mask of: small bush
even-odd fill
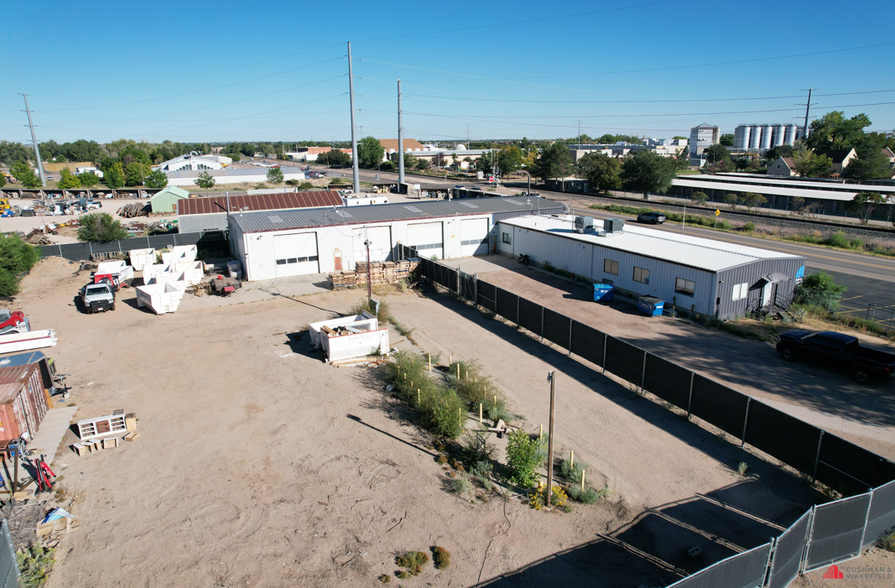
[[[402,570],[395,573],[395,576],[400,579],[407,579],[411,577],[411,574],[406,571]]]
[[[568,500],[568,496],[561,486],[554,485],[552,489],[551,507],[562,508],[566,507]],[[539,489],[529,495],[529,503],[532,508],[536,510],[541,510],[546,504],[547,489],[545,486],[543,489]]]
[[[827,242],[830,246],[840,248],[849,248],[849,244],[848,240],[843,232],[839,231],[830,235]]]
[[[462,458],[465,464],[471,468],[480,463],[490,464],[495,450],[494,446],[488,442],[486,436],[477,431],[472,433],[468,431],[464,436],[461,452]]]
[[[604,485],[599,491],[587,485],[586,484],[584,490],[582,490],[580,484],[570,486],[568,494],[575,500],[584,504],[593,504],[608,495],[609,491],[608,485]]]
[[[525,488],[531,487],[535,484],[537,468],[541,465],[540,447],[541,443],[521,430],[517,430],[510,433],[506,451],[511,482]]]
[[[749,468],[747,463],[745,462],[741,462],[738,464],[737,471],[738,475],[743,476],[745,475]]]
[[[746,232],[754,232],[756,228],[756,224],[752,222],[748,222],[743,225],[742,230]]]
[[[407,569],[410,575],[416,576],[420,574],[424,565],[430,560],[426,553],[418,551],[408,551],[396,558],[396,564],[400,567]]]
[[[432,549],[433,557],[433,561],[435,568],[440,570],[445,569],[450,566],[450,558],[451,556],[448,550],[440,546],[435,545]]]
[[[473,488],[468,476],[464,474],[461,474],[452,479],[450,483],[451,491],[467,500],[472,501],[473,497]]]
[[[390,583],[391,579],[391,576],[387,574],[383,574],[378,577],[378,579],[382,584],[386,584]]]
[[[573,467],[571,464],[569,459],[564,459],[561,464],[561,470],[563,477],[575,483],[580,485],[583,472],[589,468],[588,464],[580,460],[575,462]]]
[[[378,301],[378,312],[376,306],[371,299],[364,299],[354,304],[348,311],[348,315],[359,315],[365,312],[375,316],[380,323],[387,323],[391,317],[389,305],[383,301]]]
[[[877,541],[877,544],[879,548],[892,552],[895,552],[895,528],[892,528],[882,535],[881,535]]]
[[[23,588],[36,588],[43,585],[48,579],[49,574],[55,562],[54,553],[54,549],[50,548],[45,548],[37,544],[32,544],[25,548],[25,553],[16,553],[16,556],[20,572],[19,585]]]
[[[850,240],[848,244],[849,248],[857,250],[864,250],[864,243],[862,239],[858,238],[855,238]]]

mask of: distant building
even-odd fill
[[[854,148],[848,149],[835,149],[815,148],[814,152],[816,156],[825,156],[831,159],[833,174],[840,174],[857,155]]]
[[[149,202],[151,207],[152,213],[166,213],[176,211],[178,201],[184,199],[188,199],[190,195],[188,191],[178,187],[169,185],[150,198]]]
[[[289,157],[294,161],[310,162],[315,161],[320,154],[329,152],[333,150],[333,147],[324,146],[314,146],[310,147],[301,147],[292,152],[285,153],[285,155]],[[350,156],[352,155],[352,150],[348,148],[337,149]]]
[[[403,148],[405,152],[412,151],[412,152],[421,151],[425,151],[424,147],[420,142],[415,139],[407,138],[403,138]],[[398,139],[380,139],[380,145],[384,148],[386,156],[392,153],[396,153],[398,150]]]
[[[267,181],[267,175],[269,168],[262,167],[236,169],[232,168],[212,170],[203,170],[215,179],[216,185],[247,183],[252,184],[263,183]],[[178,186],[185,186],[195,190],[195,181],[202,172],[195,170],[180,170],[167,173],[169,185]],[[279,167],[284,176],[284,181],[293,180],[305,181],[306,176],[302,170],[296,167]]]
[[[689,141],[690,156],[692,165],[700,165],[704,151],[711,146],[720,143],[720,132],[719,127],[710,125],[706,122],[696,127],[691,128],[691,133]]]
[[[795,124],[767,124],[763,125],[749,124],[747,125],[739,125],[735,130],[733,148],[740,150],[754,150],[763,151],[786,144],[792,146],[796,140],[802,138],[802,129]]]
[[[794,158],[785,158],[781,157],[767,167],[767,176],[789,177],[797,175]]]
[[[188,155],[182,155],[159,164],[157,168],[165,173],[179,171],[198,171],[219,170],[233,162],[231,158],[213,155],[207,156],[203,155],[199,155],[194,152]]]

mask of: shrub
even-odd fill
[[[28,272],[41,258],[41,251],[38,247],[28,244],[15,234],[0,234],[0,296],[11,296],[17,294],[20,277]]]
[[[575,462],[573,467],[569,459],[564,459],[561,464],[561,474],[567,479],[575,483],[580,485],[583,472],[589,468],[588,464],[580,460]]]
[[[349,315],[358,315],[363,312],[367,312],[375,316],[380,323],[387,323],[390,318],[390,309],[388,303],[382,301],[378,301],[378,310],[372,300],[368,299],[363,299],[351,307],[348,312]]]
[[[36,588],[43,585],[47,580],[50,572],[55,562],[54,553],[54,549],[50,548],[45,548],[37,544],[31,544],[22,552],[15,553],[20,571],[19,585],[23,588]]]
[[[463,445],[461,451],[462,458],[464,463],[471,468],[480,463],[489,464],[489,471],[491,461],[495,450],[484,435],[478,431],[474,432],[467,431],[463,439]]]
[[[80,216],[79,227],[77,234],[79,241],[95,243],[104,243],[127,238],[129,233],[122,227],[119,221],[114,220],[110,214],[106,213],[91,213]]]
[[[396,564],[400,567],[407,569],[410,574],[414,576],[419,575],[422,571],[423,566],[430,560],[426,553],[418,551],[408,551],[396,558]]]
[[[593,504],[608,495],[609,489],[608,485],[604,485],[599,491],[587,485],[582,491],[580,484],[570,486],[568,493],[573,499],[584,504]]]
[[[559,485],[554,485],[552,488],[551,507],[562,508],[566,507],[568,501],[568,497],[565,491]],[[546,503],[547,489],[545,486],[543,489],[539,489],[529,495],[529,505],[536,510],[541,510]]]
[[[848,240],[843,232],[839,231],[831,234],[827,241],[830,246],[840,248],[849,248]]]
[[[839,308],[838,302],[842,294],[847,288],[836,283],[830,275],[822,271],[806,277],[796,289],[794,298],[796,303],[807,306],[821,308],[833,312]]]
[[[738,475],[742,476],[746,475],[745,474],[748,470],[748,464],[745,462],[741,462],[738,464],[737,471]]]
[[[391,576],[387,574],[383,574],[378,577],[378,579],[382,584],[386,584],[390,583],[391,579]]]
[[[432,549],[434,567],[439,570],[446,569],[450,564],[450,555],[449,551],[442,547],[436,545]]]
[[[450,483],[451,491],[467,500],[472,501],[473,497],[472,485],[467,475],[461,474],[452,479]]]
[[[527,488],[534,485],[536,478],[536,471],[542,462],[539,454],[540,444],[537,439],[533,438],[521,430],[517,430],[510,433],[506,451],[509,470],[510,470],[510,481],[520,486]]]
[[[880,548],[891,552],[895,552],[895,528],[889,530],[878,538],[877,544]]]
[[[755,223],[751,222],[747,222],[747,223],[743,225],[742,230],[746,232],[754,232],[756,228],[756,227]]]
[[[859,238],[853,238],[848,243],[849,248],[857,250],[863,250],[864,246],[863,240]]]

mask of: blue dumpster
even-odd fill
[[[664,307],[664,300],[649,296],[643,296],[638,299],[638,310],[649,316],[658,316],[662,315]]]
[[[610,302],[614,300],[614,286],[610,284],[594,284],[594,301]]]

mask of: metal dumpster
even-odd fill
[[[655,297],[649,296],[643,296],[638,299],[638,310],[649,316],[658,316],[662,315],[664,307],[664,301]]]
[[[601,283],[599,284],[594,284],[594,302],[602,301],[605,302],[610,302],[614,300],[614,286],[610,284],[605,284]]]

